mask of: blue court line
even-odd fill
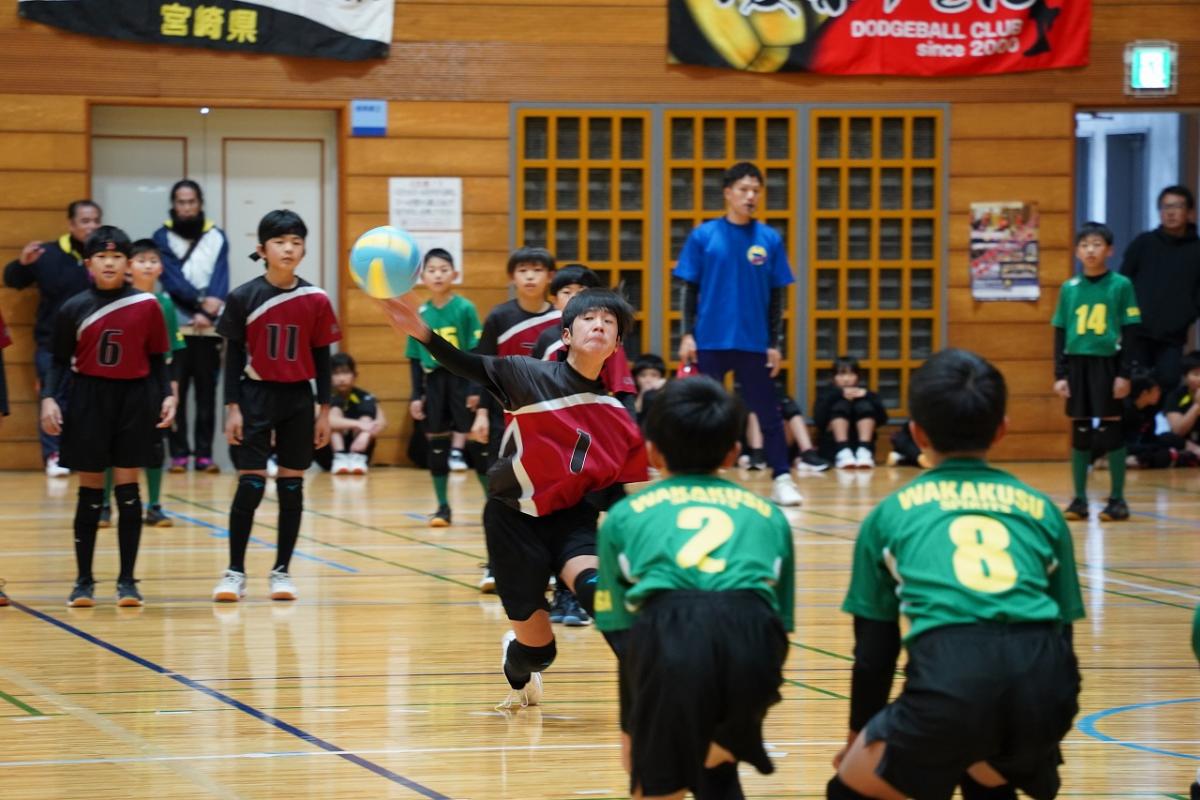
[[[363,768],[432,800],[452,800],[448,796],[428,788],[382,766],[345,750],[312,734],[188,677],[170,670],[53,617],[16,601],[11,601],[12,606],[27,614],[57,627],[105,650],[234,708],[297,738]]]
[[[1181,699],[1141,703],[1111,708],[1096,712],[1079,721],[1076,726],[1082,733],[1101,741],[1144,752],[1189,760],[1200,761],[1200,755],[1181,753],[1123,741],[1098,731],[1097,724],[1100,720],[1117,714],[1144,709],[1191,703],[1200,703],[1200,698],[1187,698]]]
[[[197,518],[171,511],[163,511],[167,516],[180,519],[193,524],[215,531],[214,538],[229,538],[229,533],[228,529]],[[323,564],[336,569],[351,573],[358,573],[359,569],[304,552],[297,549],[292,552],[294,556]],[[277,550],[277,545],[263,539],[251,536],[249,541]]]

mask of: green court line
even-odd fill
[[[329,542],[301,533],[298,538],[324,546],[355,555],[439,580],[461,586],[478,592],[477,586],[453,578],[398,562],[386,559],[351,548]],[[175,495],[168,494],[167,497],[176,502],[217,513],[223,513],[223,510]],[[277,530],[276,526],[256,521],[255,525],[272,530]]]
[[[344,518],[306,507],[303,512],[334,521],[408,541],[424,545],[448,552],[465,556],[477,561],[487,561],[487,556],[466,551],[413,536]]]
[[[855,659],[852,657],[804,644],[793,640],[789,640],[790,644],[798,648],[810,651],[852,663]]]
[[[47,716],[34,707],[1,690],[0,691],[0,698],[22,710],[28,715],[33,716]]]
[[[1103,589],[1102,592],[1127,598],[1141,600],[1149,603],[1173,607],[1183,609],[1190,613],[1194,610],[1194,606],[1167,601],[1154,599],[1146,596],[1109,589]],[[1081,589],[1087,590],[1091,588],[1089,585],[1081,583]]]
[[[829,690],[824,689],[816,686],[785,677],[784,682],[816,692],[820,694],[841,700],[849,701],[851,699],[848,696]]]
[[[1200,584],[1189,583],[1127,570],[1109,567],[1101,567],[1101,569],[1118,574],[1131,576],[1187,588],[1200,589]],[[1080,561],[1080,566],[1086,567],[1091,566]]]

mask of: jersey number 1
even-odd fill
[[[1016,566],[1008,550],[1011,540],[1009,530],[996,519],[980,515],[966,515],[957,518],[950,524],[948,534],[956,548],[953,554],[953,567],[957,580],[969,589],[990,594],[1006,591],[1015,585],[1018,577]]]
[[[285,325],[286,334],[285,353],[287,361],[293,361],[297,360],[298,351],[299,325]],[[279,358],[281,326],[277,324],[266,324],[268,358],[275,360]]]
[[[676,562],[682,568],[696,568],[705,573],[719,573],[724,571],[727,562],[723,559],[712,558],[710,554],[730,539],[734,533],[734,522],[728,514],[719,509],[700,506],[690,506],[681,510],[677,516],[676,525],[680,530],[697,530],[677,553]]]

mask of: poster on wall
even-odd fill
[[[1084,66],[1088,63],[1091,22],[1091,0],[668,0],[668,60],[672,62],[759,72],[800,71],[834,75],[897,75],[933,77],[990,74]]]
[[[1039,273],[1039,216],[1037,203],[1007,202],[971,203],[970,270],[972,297],[979,301],[1036,301],[1040,296]]]
[[[386,58],[389,52],[393,26],[394,0],[187,0],[17,0],[20,17],[83,34],[140,42],[346,60]]]
[[[445,249],[451,254],[458,272],[455,284],[462,284],[464,272],[463,257],[462,179],[457,177],[394,177],[389,179],[389,224],[412,233],[423,254],[434,248]]]

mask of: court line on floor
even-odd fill
[[[432,800],[452,800],[449,797],[394,772],[382,766],[343,749],[302,729],[215,689],[204,685],[184,675],[173,671],[49,615],[15,601],[11,605],[23,612],[160,675],[197,691],[221,703],[236,709],[281,731],[363,768]],[[118,728],[114,723],[107,723]]]
[[[304,512],[315,516],[350,525],[366,530],[379,533],[422,545],[468,557],[478,561],[486,561],[486,555],[470,552],[395,531],[341,517],[311,508],[305,507]],[[414,512],[403,512],[407,516],[422,522],[428,522],[428,517]]]
[[[1098,731],[1097,723],[1101,720],[1118,714],[1146,709],[1194,703],[1200,703],[1200,697],[1139,703],[1105,709],[1088,715],[1075,725],[1081,732],[1100,741],[1148,753],[1196,761],[1200,761],[1200,755],[1180,753],[1152,747],[1132,741],[1121,740]]]
[[[34,716],[44,716],[43,712],[7,693],[0,689],[0,699],[9,703],[24,711],[29,715]]]
[[[228,529],[217,525],[191,516],[168,510],[162,511],[169,517],[180,519],[195,525],[209,529],[215,532],[212,537],[229,539],[230,533]],[[293,552],[294,556],[323,564],[339,570],[351,573],[358,573],[359,569],[330,560],[295,549]],[[248,541],[273,549],[277,549],[277,544],[265,540],[251,535]]]

